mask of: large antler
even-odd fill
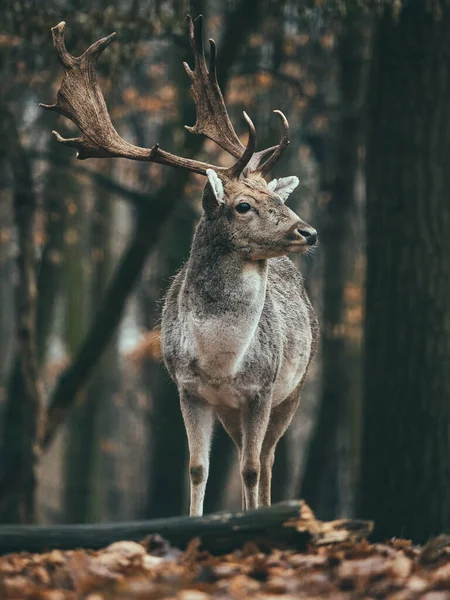
[[[117,132],[112,123],[101,91],[97,81],[95,69],[98,58],[114,37],[114,33],[94,43],[79,58],[67,53],[64,42],[65,21],[52,28],[53,43],[66,74],[57,95],[57,102],[51,105],[40,104],[43,108],[61,113],[77,125],[81,133],[77,138],[66,139],[53,131],[59,142],[78,149],[78,159],[117,157],[154,162],[175,167],[181,167],[203,175],[211,168],[225,179],[237,178],[245,171],[257,170],[266,175],[288,144],[288,126],[284,114],[285,134],[280,145],[255,154],[256,134],[254,126],[248,115],[244,112],[249,132],[247,148],[242,145],[229,119],[221,91],[217,82],[215,64],[216,55],[214,42],[210,39],[211,49],[209,72],[206,66],[202,37],[202,17],[197,18],[194,24],[188,16],[190,41],[194,54],[195,67],[192,72],[185,63],[186,71],[193,81],[192,88],[197,114],[197,121],[194,127],[188,127],[189,131],[206,135],[238,160],[233,166],[226,168],[174,155],[161,149],[158,144],[149,149],[136,146],[125,141]],[[271,152],[268,160],[258,169],[261,158]]]

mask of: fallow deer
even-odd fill
[[[196,124],[189,131],[207,136],[236,159],[232,166],[225,168],[171,154],[156,145],[149,149],[134,146],[122,139],[112,125],[105,102],[96,79],[95,63],[115,34],[97,41],[79,58],[71,56],[64,46],[64,21],[52,29],[54,44],[65,72],[56,104],[42,107],[64,114],[80,128],[81,136],[66,140],[54,131],[59,142],[77,148],[79,158],[122,157],[184,168],[207,177],[202,199],[203,214],[197,226],[188,262],[173,280],[163,308],[161,342],[164,361],[179,390],[182,413],[187,433],[190,456],[189,468],[191,489],[190,515],[201,515],[209,466],[209,453],[215,415],[237,445],[243,488],[243,507],[252,508],[270,504],[270,483],[276,445],[290,423],[299,403],[300,391],[313,354],[317,336],[317,322],[300,274],[286,255],[305,252],[316,244],[317,233],[284,204],[300,181],[294,176],[266,182],[265,178],[289,144],[289,127],[285,116],[278,110],[284,132],[278,145],[255,153],[256,133],[251,119],[244,113],[249,135],[246,148],[242,145],[230,121],[216,75],[216,53],[214,41],[210,40],[209,69],[205,61],[201,16],[194,22],[188,17],[190,43],[194,54],[194,70],[183,64],[191,81],[197,117]]]

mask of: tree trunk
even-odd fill
[[[6,185],[7,162],[3,157],[0,161],[0,184],[3,189],[0,190],[0,296],[1,300],[0,321],[0,338],[3,342],[0,346],[0,427],[1,429],[6,395],[6,387],[14,352],[13,340],[14,334],[14,303],[13,280],[14,263],[13,222],[10,192]]]
[[[90,428],[89,443],[89,466],[85,484],[89,500],[86,504],[86,511],[83,522],[91,522],[97,520],[116,520],[120,513],[120,498],[117,468],[117,453],[111,452],[111,444],[106,443],[112,438],[120,439],[120,434],[116,433],[117,423],[120,418],[119,409],[113,400],[120,387],[120,365],[117,341],[117,334],[111,341],[95,372],[86,392],[86,428]],[[91,259],[93,264],[92,287],[92,306],[99,305],[106,289],[113,270],[114,206],[109,193],[102,189],[96,191],[96,206],[92,216],[91,235]],[[110,175],[113,168],[112,162],[103,165],[103,175]]]
[[[331,195],[327,207],[327,221],[321,238],[324,253],[323,316],[321,325],[322,383],[322,395],[315,430],[313,434],[301,490],[302,495],[321,519],[329,519],[349,512],[352,504],[348,499],[349,491],[343,484],[342,475],[352,468],[351,456],[355,454],[355,449],[347,442],[352,439],[351,399],[355,394],[355,381],[352,374],[359,368],[350,359],[351,344],[348,334],[348,320],[345,290],[355,272],[355,258],[358,248],[355,232],[355,217],[356,211],[355,182],[358,165],[358,152],[361,141],[361,116],[359,108],[363,82],[363,60],[364,40],[361,19],[351,12],[347,18],[340,38],[338,51],[341,101],[340,106],[342,114],[337,125],[336,142],[330,186]]]
[[[89,299],[88,290],[90,279],[87,274],[89,227],[87,221],[85,201],[86,193],[77,195],[76,199],[67,199],[69,206],[69,216],[67,226],[67,254],[65,268],[65,287],[64,336],[69,355],[74,356],[78,350],[87,329],[89,321]],[[69,418],[66,437],[64,476],[64,520],[70,523],[82,523],[86,521],[89,503],[89,472],[91,464],[91,438],[93,431],[93,413],[96,409],[88,401],[87,390],[83,389],[79,394]]]
[[[14,118],[6,106],[2,106],[4,121],[1,133],[8,149],[8,157],[13,180],[13,208],[18,247],[16,261],[17,269],[15,291],[17,357],[13,364],[8,393],[8,403],[3,424],[4,432],[2,443],[2,450],[8,464],[11,460],[16,461],[15,479],[16,483],[15,492],[2,507],[1,520],[31,523],[35,520],[36,465],[38,456],[38,449],[43,430],[43,393],[39,373],[36,338],[36,257],[34,243],[34,227],[37,203],[30,164],[22,146]],[[6,463],[1,468],[9,468]]]
[[[150,387],[152,400],[150,444],[150,470],[147,514],[152,517],[166,517],[182,514],[186,507],[186,483],[185,479],[187,455],[187,441],[180,409],[178,391],[175,385],[169,378],[160,360],[147,360],[146,365],[146,382]],[[152,257],[152,263],[157,266],[152,275],[152,288],[148,295],[148,309],[154,309],[147,315],[149,328],[153,328],[159,320],[159,309],[156,304],[164,293],[164,287],[171,274],[175,273],[187,256],[194,228],[196,214],[191,205],[186,202],[171,216],[160,242],[159,247]]]
[[[406,2],[399,16],[386,9],[377,25],[368,97],[369,125],[367,148],[367,283],[365,333],[365,397],[361,501],[360,513],[375,519],[377,539],[399,535],[421,543],[431,536],[450,529],[450,258],[450,171],[447,164],[450,151],[450,8],[447,2]]]
[[[300,499],[234,514],[229,512],[200,517],[177,517],[164,519],[84,525],[28,526],[0,526],[0,554],[19,552],[43,552],[52,549],[73,549],[80,548],[99,549],[121,540],[143,541],[149,552],[165,547],[170,550],[168,543],[184,550],[195,537],[199,539],[201,549],[212,553],[223,554],[231,552],[248,543],[256,544],[263,552],[270,552],[275,547],[287,548],[305,551],[310,546],[321,546],[345,541],[356,542],[367,538],[373,526],[373,522],[358,520],[342,520],[324,523],[315,519],[310,509]]]

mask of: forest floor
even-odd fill
[[[331,598],[338,600],[364,598],[443,600],[450,599],[450,553],[447,536],[436,539],[423,548],[416,546],[405,540],[395,540],[382,544],[373,544],[366,541],[338,543],[320,547],[309,546],[305,551],[276,549],[264,554],[251,541],[241,549],[222,556],[213,556],[201,549],[199,540],[192,540],[187,549],[182,552],[173,548],[158,536],[152,536],[140,544],[124,541],[115,543],[100,551],[75,550],[71,551],[54,550],[45,554],[11,554],[0,557],[0,599],[6,600],[157,600],[161,598],[185,600],[207,600],[211,598],[261,599],[272,600]]]

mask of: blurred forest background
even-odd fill
[[[447,165],[450,154],[450,9],[447,1],[191,0],[78,0],[3,0],[0,27],[0,522],[78,523],[160,517],[186,513],[188,501],[187,446],[176,390],[160,361],[158,326],[163,298],[171,277],[187,258],[200,207],[203,178],[160,166],[120,159],[76,161],[75,152],[56,143],[52,128],[68,138],[77,135],[73,123],[37,107],[39,102],[53,104],[63,73],[52,45],[50,27],[67,20],[66,43],[69,52],[78,56],[94,41],[116,30],[117,38],[100,59],[97,70],[114,125],[124,138],[146,148],[158,143],[175,154],[226,164],[214,145],[182,129],[196,120],[182,61],[192,62],[184,16],[205,14],[205,34],[218,44],[218,76],[235,128],[247,139],[241,111],[245,108],[256,125],[260,149],[279,141],[279,124],[271,110],[282,109],[291,125],[291,145],[272,176],[297,175],[301,182],[288,205],[319,231],[321,244],[314,255],[298,261],[321,324],[321,345],[303,391],[301,406],[276,455],[273,501],[304,496],[320,518],[357,515],[375,519],[380,535],[402,535],[422,539],[450,527],[450,173]],[[205,512],[240,507],[240,484],[234,446],[218,426],[214,440]]]

